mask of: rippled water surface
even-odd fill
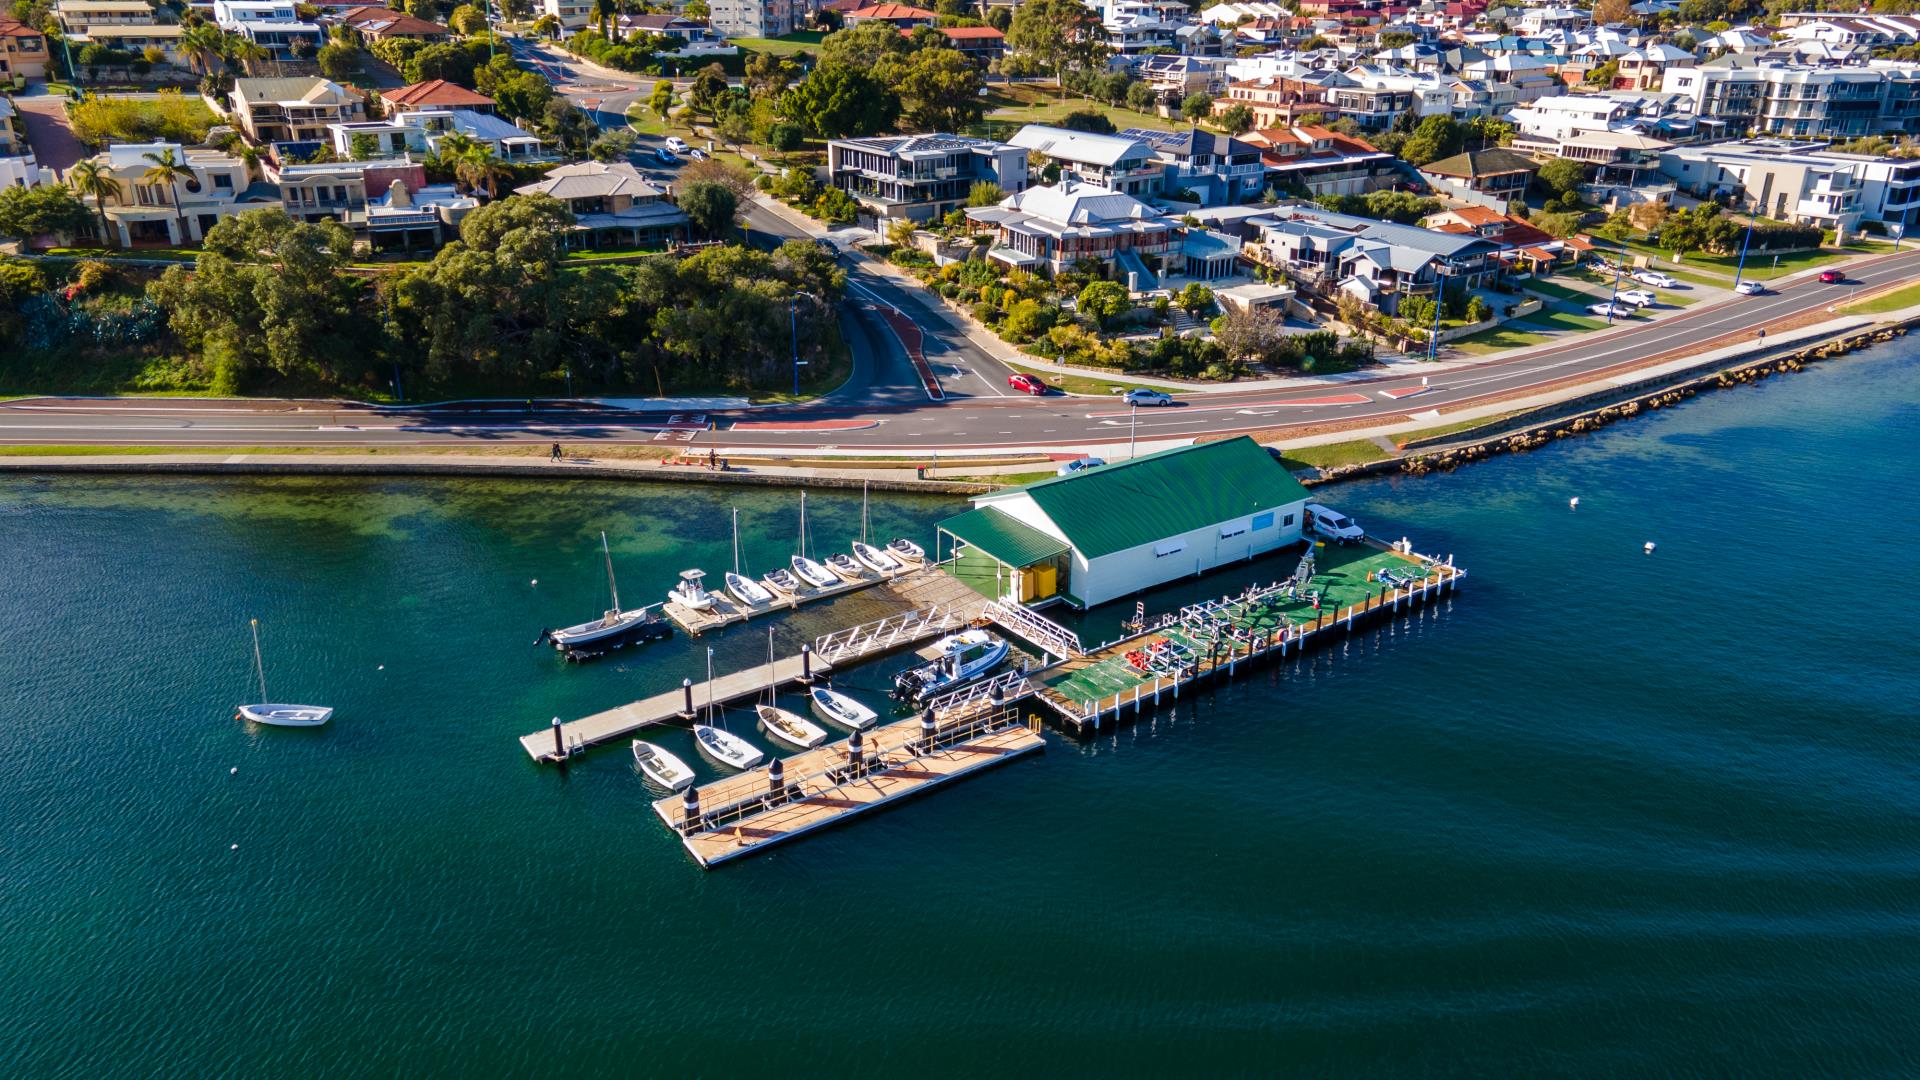
[[[785,558],[797,507],[792,492],[580,484],[0,478],[0,1056],[14,1076],[783,1073],[1084,1074],[1190,1073],[1911,1075],[1920,1065],[1920,717],[1913,605],[1920,352],[1903,344],[1452,475],[1361,483],[1330,494],[1375,530],[1457,558],[1472,576],[1452,603],[1087,742],[1052,734],[1047,751],[888,812],[709,874],[696,869],[657,821],[624,747],[600,750],[566,773],[529,763],[515,738],[546,723],[660,691],[702,671],[709,642],[726,668],[765,656],[762,629],[670,641],[580,668],[531,645],[539,628],[589,618],[604,603],[597,534],[609,531],[626,602],[653,600],[684,566],[729,566],[729,507],[740,507],[750,568]],[[336,705],[324,731],[250,731],[227,717],[250,692],[247,618],[261,618],[273,697]],[[876,499],[874,532],[927,537],[954,502]],[[815,536],[838,547],[859,531],[859,499],[817,493]],[[1152,598],[1157,609],[1287,569],[1259,564]],[[1090,614],[1096,638],[1132,609]],[[680,732],[659,738],[697,761]]]

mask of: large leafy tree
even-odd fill
[[[898,115],[899,99],[876,79],[864,71],[839,64],[823,63],[783,98],[783,109],[789,117],[804,124],[820,137],[829,138],[870,135],[890,127]]]
[[[911,127],[921,130],[958,132],[979,119],[985,110],[979,92],[984,84],[980,68],[956,50],[945,48],[927,48],[918,51],[907,61],[893,85],[904,105],[904,114]]]
[[[1400,157],[1414,165],[1423,165],[1459,153],[1464,143],[1464,133],[1459,125],[1448,116],[1436,114],[1422,118],[1402,147]]]
[[[1066,72],[1098,70],[1111,51],[1105,40],[1105,32],[1097,15],[1075,0],[1028,0],[1018,8],[1006,33],[1008,47],[1031,58],[1055,76],[1057,85],[1063,85]]]
[[[724,238],[730,229],[738,209],[738,197],[727,186],[711,181],[697,180],[683,185],[677,196],[677,202],[681,210],[687,214],[691,223],[699,233],[709,238]]]
[[[90,213],[85,204],[65,187],[48,185],[32,187],[11,186],[0,190],[0,236],[28,239],[42,235],[71,235],[89,222]]]
[[[911,43],[889,22],[875,20],[829,34],[821,42],[820,63],[841,65],[860,70],[871,70],[887,57],[905,57],[912,49]]]
[[[354,309],[360,282],[339,273],[352,255],[352,232],[336,222],[299,223],[278,208],[263,208],[227,218],[210,230],[192,271],[175,265],[149,288],[150,295],[168,311],[170,326],[182,341],[216,363],[240,372],[265,369],[300,378],[334,380],[353,371],[368,352],[357,331],[362,324]]]

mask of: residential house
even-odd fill
[[[16,186],[34,186],[42,182],[42,175],[33,150],[17,132],[14,121],[17,114],[10,97],[0,96],[0,188]]]
[[[28,78],[42,78],[46,76],[50,59],[48,40],[42,31],[27,26],[12,18],[0,17],[0,80],[12,83]]]
[[[1323,82],[1277,76],[1230,82],[1225,95],[1215,99],[1213,110],[1216,117],[1237,106],[1246,106],[1253,115],[1255,128],[1271,128],[1290,124],[1295,116],[1311,112],[1321,112],[1328,92]]]
[[[267,166],[268,175],[277,185],[283,210],[300,222],[338,221],[375,249],[433,248],[455,235],[463,217],[479,205],[476,197],[459,194],[453,185],[429,185],[422,165],[403,158]]]
[[[1378,150],[1361,138],[1346,136],[1323,127],[1307,125],[1286,125],[1258,129],[1243,137],[1247,143],[1260,148],[1268,186],[1309,198],[1332,194],[1362,194],[1390,188],[1408,179],[1406,166],[1394,156]]]
[[[211,228],[222,219],[252,209],[279,205],[279,193],[271,184],[253,183],[246,162],[220,151],[185,148],[176,143],[116,143],[92,159],[107,169],[120,185],[119,193],[102,200],[86,195],[84,201],[103,214],[118,246],[129,247],[142,244],[172,246],[200,242]],[[149,155],[182,161],[192,175],[162,183],[149,182],[145,174],[154,164]]]
[[[1730,199],[1737,206],[1770,218],[1844,230],[1854,229],[1864,218],[1864,187],[1859,160],[1854,155],[1828,155],[1782,140],[1749,140],[1706,145],[1674,147],[1661,154],[1661,173],[1695,197]],[[1909,221],[1913,203],[1898,204],[1896,220]]]
[[[1677,68],[1694,67],[1698,59],[1691,53],[1668,44],[1655,44],[1632,50],[1616,58],[1617,72],[1611,88],[1622,90],[1651,90],[1660,88],[1668,71]]]
[[[231,93],[233,119],[242,133],[254,143],[269,145],[286,142],[318,142],[327,140],[329,125],[364,119],[364,102],[359,93],[320,77],[238,78]]]
[[[86,45],[94,44],[136,55],[140,55],[150,48],[159,50],[168,64],[180,64],[184,60],[178,44],[184,28],[176,24],[138,24],[100,23],[89,26],[86,31],[69,34],[66,39],[68,47],[77,55]]]
[[[1063,180],[1055,185],[1030,187],[989,207],[965,209],[969,220],[995,230],[995,242],[987,257],[1013,267],[1048,272],[1066,270],[1083,259],[1117,268],[1122,273],[1148,275],[1142,256],[1159,256],[1178,246],[1178,225],[1133,196],[1081,181]]]
[[[1304,207],[1283,207],[1269,217],[1252,219],[1248,224],[1257,230],[1260,242],[1248,245],[1246,255],[1255,261],[1285,270],[1294,282],[1330,304],[1341,294],[1350,295],[1389,314],[1397,313],[1401,299],[1411,295],[1432,296],[1443,281],[1450,288],[1477,288],[1499,272],[1499,264],[1492,257],[1502,245],[1484,237],[1425,229]]]
[[[348,10],[340,16],[340,23],[359,31],[369,42],[398,39],[411,39],[426,42],[446,41],[450,35],[449,29],[442,25],[382,6],[363,6]]]
[[[1675,186],[1660,173],[1661,155],[1673,146],[1671,142],[1635,132],[1610,130],[1582,132],[1562,141],[1554,154],[1591,166],[1594,171],[1590,181],[1581,187],[1582,196],[1590,202],[1609,210],[1644,202],[1665,202],[1674,194]]]
[[[584,29],[594,21],[594,6],[592,0],[541,0],[538,10],[540,14],[553,16],[565,30],[572,31]],[[716,15],[724,5],[740,5],[744,0],[714,0],[711,6]]]
[[[863,7],[847,13],[844,17],[845,25],[850,28],[869,22],[881,22],[890,24],[900,29],[910,30],[919,26],[932,26],[938,17],[935,12],[905,4],[895,3],[881,3]]]
[[[1039,125],[1026,125],[1008,140],[1010,145],[1029,151],[1030,172],[1043,173],[1049,166],[1057,166],[1058,178],[1097,186],[1136,197],[1150,197],[1160,191],[1163,168],[1149,142],[1128,136],[1096,134]]]
[[[623,37],[640,34],[669,39],[677,44],[675,48],[661,50],[658,55],[680,58],[738,55],[739,48],[729,43],[706,23],[666,14],[631,15],[623,14],[616,19],[616,25]]]
[[[155,8],[144,0],[60,0],[54,6],[54,13],[68,34],[85,33],[91,25],[153,25],[155,21]]]
[[[829,183],[852,196],[879,218],[930,221],[965,206],[974,183],[989,182],[1007,193],[1016,193],[1027,187],[1028,151],[1017,145],[985,139],[939,134],[829,140],[828,147]]]
[[[1441,195],[1470,202],[1498,205],[1503,208],[1506,202],[1521,198],[1540,165],[1530,155],[1506,148],[1492,147],[1485,149],[1465,152],[1418,167],[1419,172]]]
[[[453,184],[416,184],[412,179],[395,176],[388,180],[384,193],[377,188],[368,191],[363,218],[356,221],[356,228],[373,250],[413,250],[417,244],[424,249],[434,249],[457,236],[460,223],[480,202],[475,196],[460,194]]]
[[[1493,241],[1501,247],[1490,256],[1510,272],[1537,274],[1549,272],[1559,265],[1577,263],[1587,249],[1582,245],[1573,245],[1542,230],[1523,219],[1481,206],[1469,205],[1431,214],[1421,219],[1418,225],[1429,230],[1465,236],[1474,236]]]
[[[1200,92],[1215,94],[1223,90],[1227,82],[1226,72],[1232,61],[1227,58],[1186,55],[1155,54],[1140,57],[1134,63],[1134,76],[1151,86],[1160,101],[1176,106],[1187,96]]]
[[[435,153],[446,138],[458,134],[490,148],[502,160],[510,163],[557,160],[545,150],[539,137],[496,115],[459,109],[414,109],[395,113],[387,119],[357,121],[328,125],[329,141],[335,155],[344,158],[352,156],[357,135],[373,138],[379,157]]]
[[[389,113],[397,114],[420,110],[445,110],[454,109],[478,113],[495,114],[497,105],[491,98],[444,79],[433,79],[382,92],[383,100]]]
[[[1265,169],[1260,148],[1235,137],[1192,128],[1171,132],[1149,129],[1125,129],[1119,136],[1147,142],[1163,166],[1161,192],[1164,196],[1209,205],[1240,203],[1258,196],[1265,188]],[[1193,199],[1178,195],[1190,191]]]
[[[1002,32],[990,26],[973,27],[949,27],[937,28],[953,48],[978,65],[983,67],[1003,57],[1006,52],[1005,36]]]
[[[1602,131],[1628,126],[1634,107],[1624,99],[1598,94],[1570,94],[1543,98],[1508,112],[1506,119],[1516,127],[1513,148],[1532,152],[1557,154],[1559,146],[1567,139],[1584,132]]]
[[[560,166],[547,172],[542,180],[513,189],[520,195],[544,194],[566,203],[574,215],[573,237],[589,246],[624,242],[635,246],[669,242],[683,233],[689,219],[670,199],[666,188],[642,175],[632,164],[623,161],[607,163],[588,161]]]
[[[791,33],[801,25],[808,10],[806,0],[709,0],[709,23],[714,30],[730,37],[773,38]]]
[[[325,43],[325,32],[320,26],[300,20],[294,0],[214,0],[214,21],[221,29],[238,34],[267,50],[273,58],[283,60],[292,57],[297,50],[311,56]]]
[[[1107,44],[1121,57],[1141,56],[1150,50],[1175,50],[1179,48],[1178,30],[1192,24],[1191,14],[1183,3],[1173,6],[1139,0],[1110,0],[1097,6]]]

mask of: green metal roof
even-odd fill
[[[983,551],[1002,563],[1015,568],[1024,567],[1069,550],[1066,544],[1019,521],[997,509],[982,506],[938,523],[938,528]]]
[[[977,497],[988,506],[1011,493],[1021,491],[1033,498],[1082,556],[1091,559],[1308,499],[1307,491],[1282,464],[1251,438],[1243,437],[1171,449]]]

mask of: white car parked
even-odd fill
[[[665,139],[665,144],[667,148],[677,153],[686,153],[689,149],[689,145],[683,140],[677,137],[670,136]]]
[[[1617,294],[1615,301],[1629,304],[1636,308],[1645,307],[1657,303],[1658,299],[1654,293],[1646,290],[1628,290]]]
[[[1740,294],[1749,296],[1760,295],[1766,292],[1765,286],[1758,281],[1744,280],[1735,286],[1735,291]]]
[[[1631,305],[1624,303],[1616,303],[1603,302],[1587,306],[1587,311],[1594,316],[1605,318],[1623,318],[1634,313],[1635,309]]]
[[[1343,543],[1356,542],[1365,538],[1364,529],[1354,520],[1323,504],[1309,503],[1304,506],[1305,523],[1314,532],[1323,537]]]
[[[1678,281],[1669,275],[1664,273],[1652,270],[1640,270],[1632,273],[1632,279],[1640,283],[1660,288],[1674,288],[1678,286]]]

